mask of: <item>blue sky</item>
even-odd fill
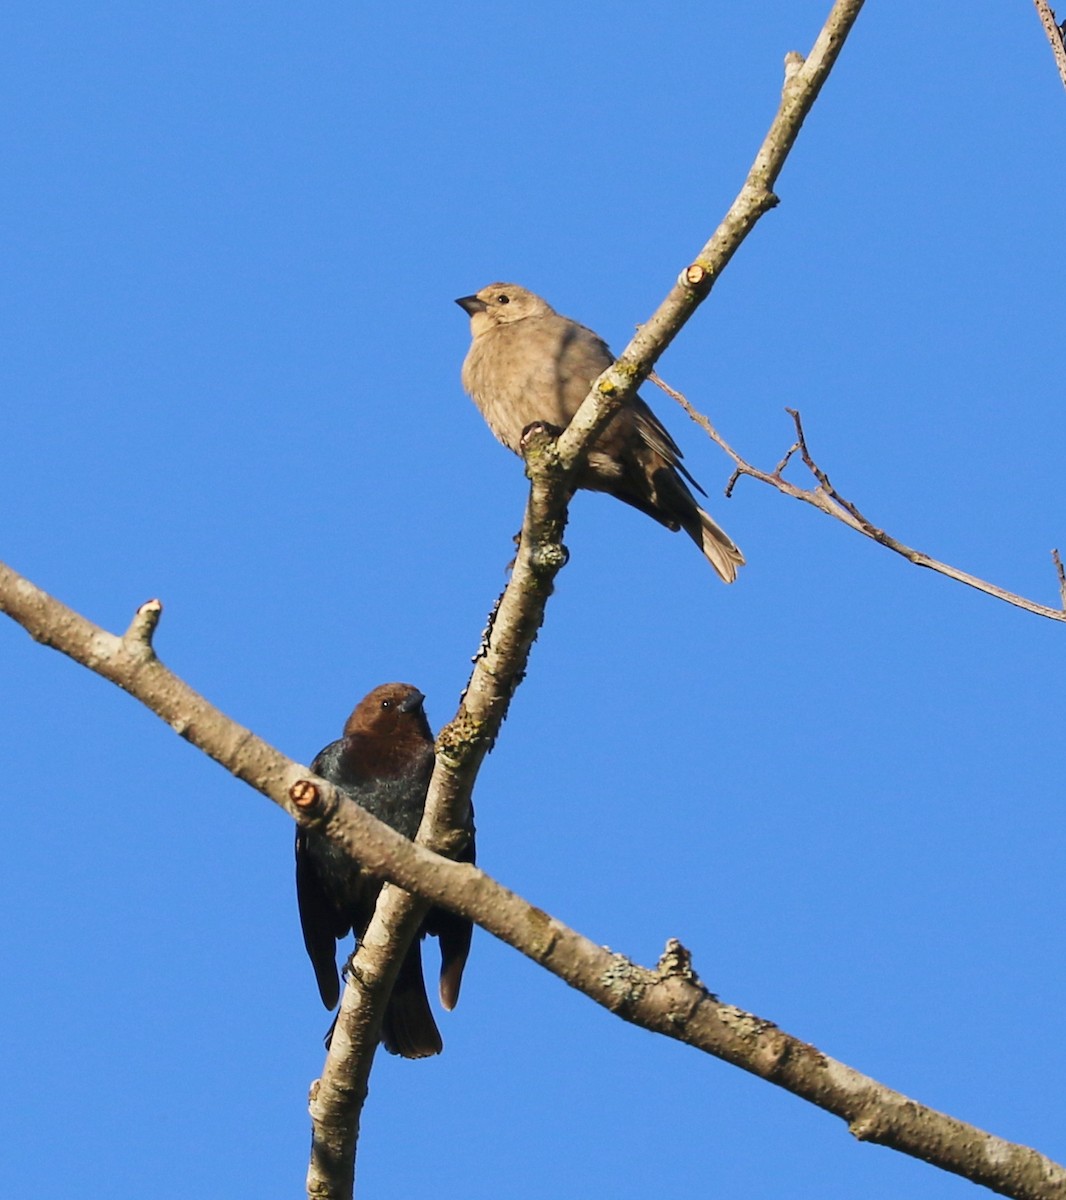
[[[776,106],[785,51],[810,47],[830,4],[492,5],[77,5],[44,2],[7,15],[1,53],[4,269],[0,276],[0,557],[97,622],[116,631],[152,595],[166,606],[156,645],[165,662],[231,715],[306,763],[374,684],[398,678],[421,686],[435,728],[451,716],[519,528],[526,489],[520,463],[493,440],[458,382],[469,324],[451,301],[497,278],[522,282],[620,347],[707,238],[739,187]],[[523,686],[475,793],[484,869],[594,939],[647,964],[679,936],[711,989],[911,1096],[1063,1160],[1063,1004],[1062,629],[915,568],[802,506],[748,481],[726,502],[727,460],[666,397],[647,391],[749,562],[735,588],[723,588],[689,542],[604,496],[579,495],[566,540],[571,551]],[[770,467],[792,440],[785,405],[802,409],[812,449],[839,489],[900,539],[1006,587],[1055,603],[1051,547],[1064,545],[1061,233],[1066,99],[1032,5],[977,4],[966,13],[906,0],[864,12],[778,183],[780,197],[660,367],[743,453]],[[299,937],[289,821],[122,693],[0,623],[0,762],[9,822],[0,919],[4,1194],[176,1197],[300,1195],[309,1139],[305,1101],[327,1023]],[[961,1198],[973,1185],[850,1137],[840,1122],[735,1069],[622,1024],[488,936],[477,934],[459,1009],[440,1018],[447,1051],[430,1063],[378,1059],[362,1129],[360,1196],[643,1196],[667,1174],[677,1195]]]

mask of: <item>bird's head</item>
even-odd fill
[[[555,311],[545,301],[535,294],[515,284],[498,282],[488,285],[472,295],[457,299],[456,303],[468,313],[471,319],[471,330],[474,337],[494,327],[511,324],[527,317],[550,314]]]
[[[395,740],[399,742],[432,740],[423,704],[425,696],[414,686],[403,683],[386,683],[375,688],[359,702],[349,717],[344,729],[345,736],[356,734],[371,738]]]

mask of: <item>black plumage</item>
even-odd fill
[[[310,764],[316,773],[344,790],[355,802],[405,836],[413,839],[420,823],[434,760],[434,742],[424,710],[422,693],[410,685],[395,683],[379,686],[360,701],[346,723],[343,737],[325,747]],[[296,877],[298,902],[305,945],[314,969],[321,997],[327,1009],[336,1007],[340,996],[335,943],[352,931],[360,940],[372,916],[382,884],[326,838],[312,830],[296,830]],[[439,1053],[443,1046],[426,994],[421,961],[421,938],[430,933],[439,939],[441,953],[440,998],[445,1008],[452,1009],[457,1001],[472,934],[471,922],[436,907],[429,911],[404,958],[383,1018],[382,1043],[389,1052],[413,1059]],[[459,859],[473,863],[475,856],[473,815],[468,826],[469,840]]]

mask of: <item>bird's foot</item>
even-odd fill
[[[557,439],[562,433],[561,427],[542,421],[536,421],[524,427],[520,439],[520,447],[524,453],[529,443],[535,439],[544,438]]]

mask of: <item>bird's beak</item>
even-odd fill
[[[470,295],[459,298],[454,301],[472,317],[476,313],[485,311],[489,306],[476,295]]]
[[[425,698],[423,694],[417,690],[414,691],[402,701],[398,707],[401,712],[407,713],[418,710],[422,705]]]

